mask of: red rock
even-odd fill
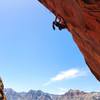
[[[100,82],[100,0],[39,0],[42,4],[48,8],[55,16],[60,16],[64,20],[66,27],[70,32],[72,35],[74,40],[78,46],[80,50],[84,56],[84,58],[87,64],[91,71]]]

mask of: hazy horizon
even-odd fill
[[[40,90],[35,90],[31,89],[26,91],[17,91],[12,88],[4,88],[6,89],[10,89],[18,93],[22,93],[23,92],[27,93],[31,91],[40,91],[46,93],[57,95],[62,95],[70,91],[77,91],[89,93],[94,92],[100,92],[100,91],[85,91],[77,89],[71,89],[67,90],[66,88],[66,91],[61,93],[54,93],[50,92],[52,93],[46,91]]]

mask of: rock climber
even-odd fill
[[[52,26],[55,31],[56,28],[54,27],[58,27],[59,30],[65,29],[66,27],[64,20],[60,17],[57,16],[54,21],[53,20]]]

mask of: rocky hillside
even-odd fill
[[[76,90],[70,90],[63,95],[56,95],[45,93],[39,90],[37,91],[31,90],[28,92],[23,92],[19,93],[14,91],[15,90],[9,89],[5,89],[5,93],[7,97],[7,100],[100,100],[100,93],[95,92],[87,93],[82,91]]]
[[[56,25],[55,26],[59,27],[60,30],[65,27],[71,33],[73,38],[80,50],[84,56],[84,58],[87,64],[91,71],[100,82],[100,0],[37,0],[39,1],[53,13],[60,21],[58,22],[52,22]],[[54,29],[54,24],[53,27]]]

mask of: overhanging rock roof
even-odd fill
[[[42,4],[48,8],[51,12],[57,16],[61,16],[64,19],[65,23],[67,29],[68,27],[68,29],[72,35],[74,40],[78,46],[80,50],[84,56],[84,58],[87,64],[91,71],[100,82],[100,0],[39,0]]]

